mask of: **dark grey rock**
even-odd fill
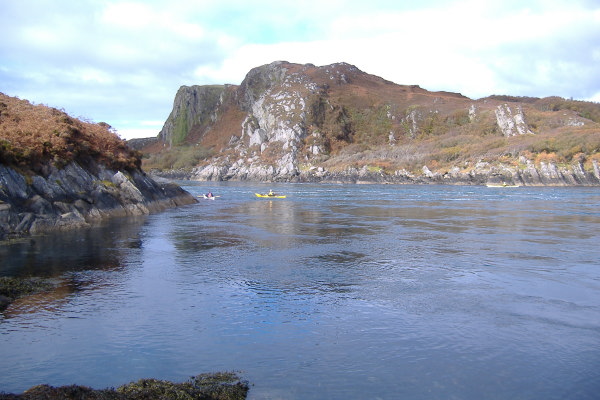
[[[131,172],[112,171],[99,164],[86,165],[87,170],[73,161],[62,169],[46,165],[47,176],[38,175],[26,177],[12,168],[0,164],[0,240],[10,237],[41,233],[56,230],[72,229],[87,226],[93,221],[113,216],[137,215],[160,211],[166,208],[195,203],[196,199],[177,185],[164,183],[159,185],[140,170]]]

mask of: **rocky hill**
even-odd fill
[[[562,99],[557,97],[541,98],[495,96],[474,100],[457,93],[428,91],[415,85],[400,85],[366,73],[349,64],[341,63],[318,67],[311,64],[302,65],[285,62],[275,62],[251,70],[240,85],[182,86],[175,96],[173,109],[157,138],[131,141],[131,145],[144,152],[144,167],[164,171],[178,170],[183,174],[199,180],[230,180],[317,181],[481,184],[497,182],[525,185],[600,185],[600,104]]]
[[[95,124],[78,120],[57,109],[39,105],[35,106],[26,101],[0,94],[0,240],[12,237],[63,229],[86,226],[92,222],[106,217],[145,214],[171,207],[196,202],[192,196],[177,186],[170,184],[159,184],[147,176],[140,168],[141,154],[130,149],[105,123]]]

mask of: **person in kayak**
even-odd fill
[[[210,198],[214,197],[213,196],[212,192],[209,191],[207,195],[206,196],[206,197]]]
[[[273,189],[270,189],[268,195],[269,196],[273,196],[277,195],[271,190]]]

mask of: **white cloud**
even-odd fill
[[[110,26],[111,25],[125,29],[134,30],[143,29],[158,23],[162,20],[160,17],[149,5],[141,3],[125,2],[121,3],[109,3],[106,8],[102,10],[100,18],[102,23]]]
[[[0,4],[0,87],[2,92],[65,109],[74,114],[108,122],[125,135],[134,135],[149,129],[142,121],[167,118],[176,92],[180,85],[226,83],[239,84],[250,69],[277,60],[320,65],[343,61],[354,64],[362,70],[401,84],[417,84],[427,89],[454,91],[473,97],[501,94],[539,96],[556,95],[586,99],[598,99],[600,84],[596,66],[600,64],[600,8],[594,1],[560,0],[529,1],[497,0],[487,1],[473,0],[461,1],[427,0],[415,3],[374,0],[356,3],[341,0],[292,3],[270,0],[220,2],[87,0],[61,3],[60,7],[50,0],[22,0]]]
[[[129,128],[126,126],[123,128],[117,130],[117,133],[121,138],[126,139],[143,138],[156,137],[162,128],[162,123],[161,126],[152,128]]]

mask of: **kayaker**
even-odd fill
[[[213,196],[212,192],[209,191],[207,195],[206,196],[206,197],[210,198],[214,197]]]
[[[270,189],[268,195],[269,196],[275,196],[275,193],[271,190],[273,189]]]

